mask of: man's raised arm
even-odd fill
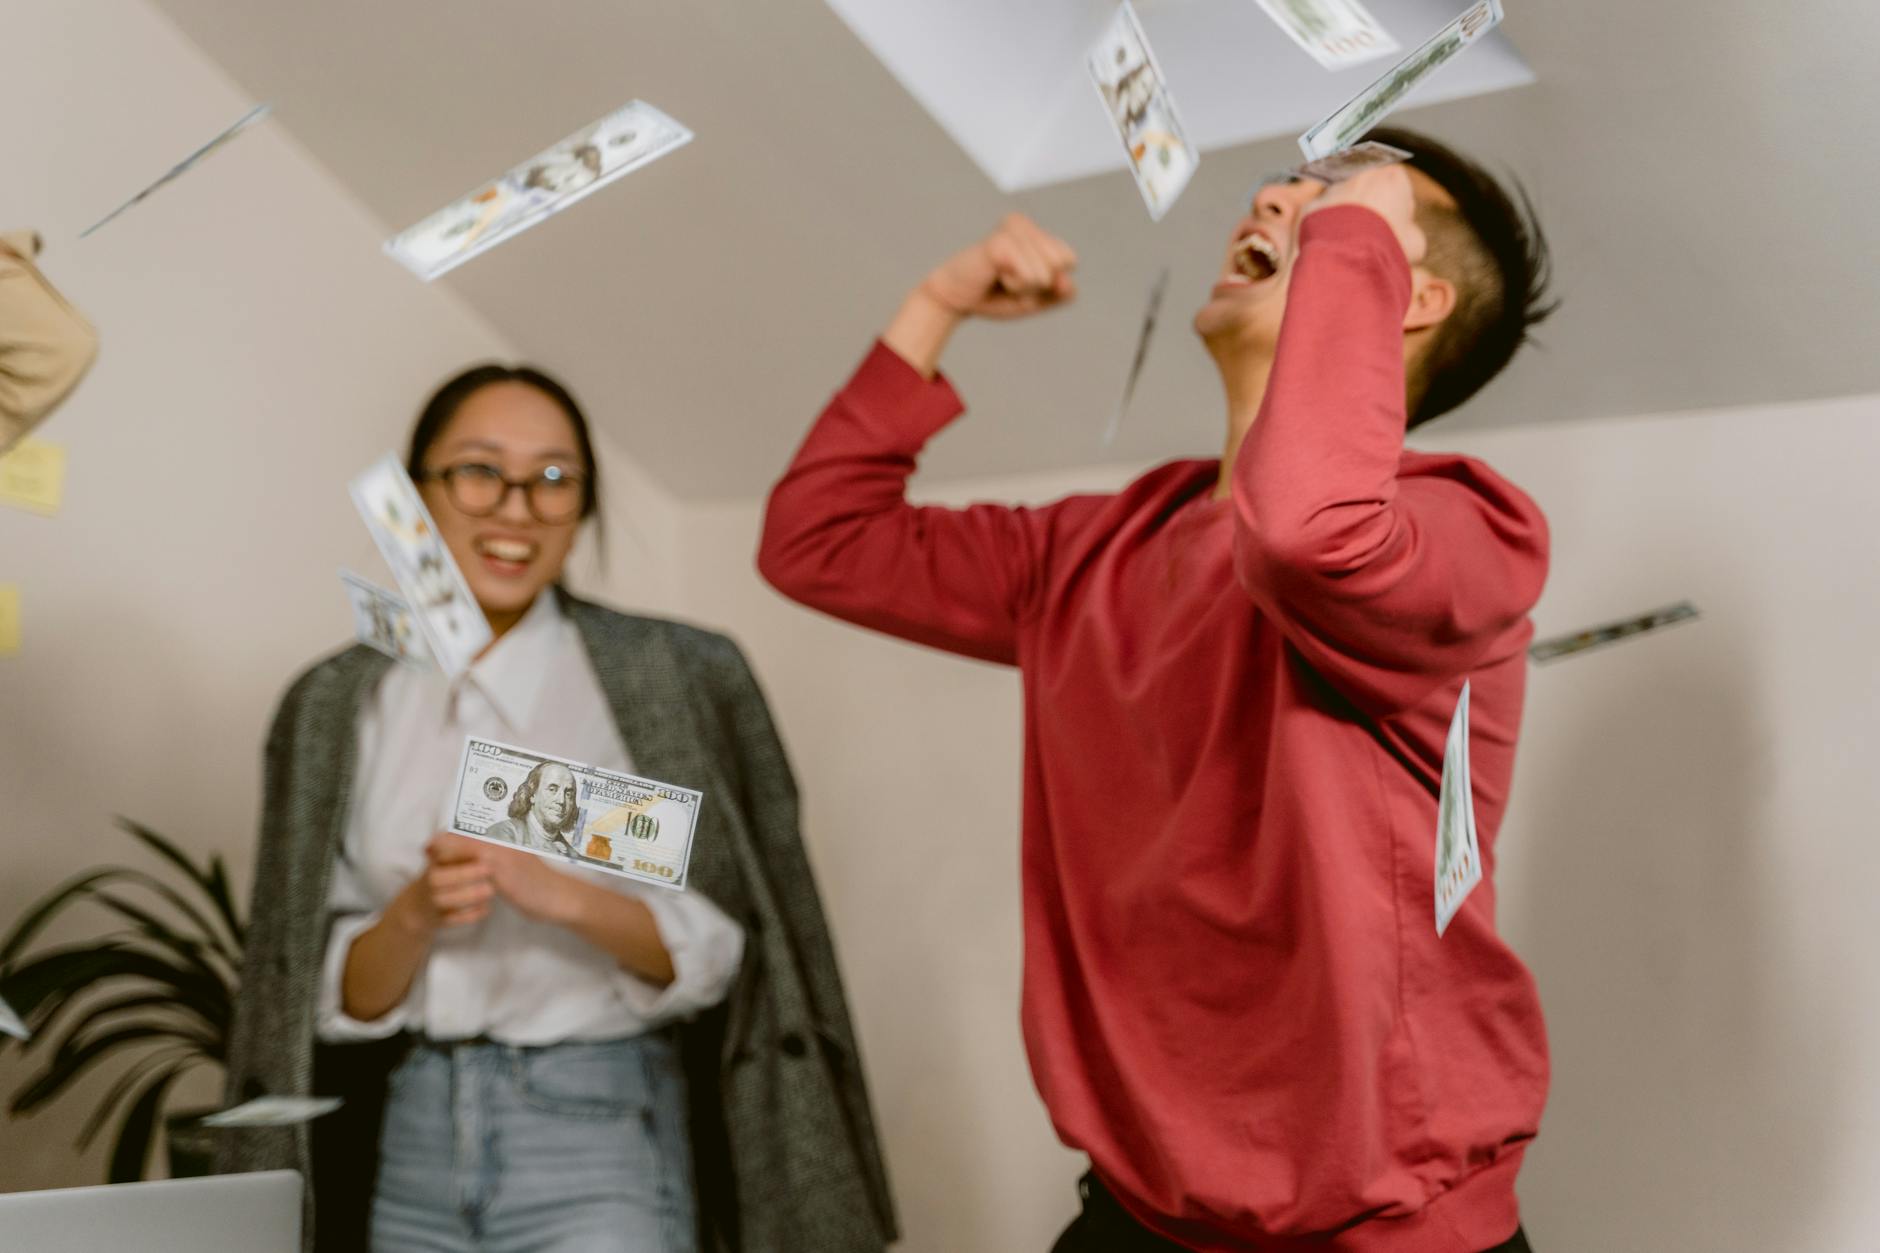
[[[1539,594],[1547,568],[1546,523],[1532,500],[1485,468],[1458,459],[1443,475],[1401,476],[1405,428],[1404,325],[1412,294],[1411,271],[1426,249],[1404,171],[1393,167],[1358,176],[1328,193],[1300,229],[1301,246],[1271,377],[1261,410],[1232,468],[1236,568],[1240,583],[1315,668],[1361,707],[1380,714],[1403,708],[1467,672],[1524,620]]]
[[[990,661],[1015,662],[1016,628],[1030,608],[1051,523],[1046,512],[984,504],[961,510],[909,505],[904,490],[925,442],[964,410],[952,387],[937,374],[939,359],[953,330],[968,316],[1009,320],[1062,304],[1074,295],[1072,250],[1016,214],[990,236],[947,260],[913,291],[857,372],[823,412],[770,497],[758,558],[759,571],[776,589],[802,603],[871,629]]]

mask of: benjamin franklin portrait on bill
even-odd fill
[[[507,819],[491,825],[484,834],[489,838],[503,840],[522,847],[571,857],[579,855],[571,840],[580,825],[581,817],[576,795],[576,781],[570,768],[555,762],[543,762],[534,767],[510,800]]]

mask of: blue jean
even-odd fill
[[[696,1230],[683,1072],[670,1039],[656,1034],[623,1040],[526,1048],[484,1042],[416,1045],[391,1077],[372,1220],[373,1253],[696,1253]]]

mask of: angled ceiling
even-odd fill
[[[1084,296],[1074,307],[1032,323],[967,329],[947,365],[978,416],[937,440],[926,469],[946,478],[1204,453],[1220,444],[1219,384],[1180,315],[1203,298],[1253,176],[1295,161],[1290,138],[1210,152],[1184,198],[1159,225],[1148,220],[1126,174],[1113,173],[1006,197],[821,0],[537,0],[527,6],[437,1],[154,0],[383,222],[389,234],[633,96],[658,104],[698,132],[698,141],[443,278],[525,355],[565,375],[593,412],[680,495],[697,499],[763,492],[820,406],[920,274],[1014,208],[1031,214],[1079,248]],[[1564,307],[1533,351],[1446,426],[1498,425],[1757,403],[1879,390],[1880,148],[1870,138],[1880,107],[1880,9],[1848,0],[1779,7],[1762,0],[1508,2],[1507,33],[1537,74],[1535,86],[1410,110],[1401,117],[1517,171],[1534,195],[1554,243]],[[1123,382],[1147,290],[1164,262],[1174,266],[1169,306],[1122,436],[1107,450],[1098,444]],[[1418,38],[1417,0],[1369,0],[1369,8],[1409,46]]]
[[[1096,99],[1085,56],[1108,27],[1118,6],[1111,0],[926,0],[829,0],[830,6],[1001,190],[1015,192],[1125,167],[1121,145]],[[1328,74],[1251,0],[1138,0],[1135,10],[1191,140],[1203,152],[1264,139],[1295,135],[1339,106],[1453,19],[1462,7],[1451,0],[1395,0],[1390,9],[1398,51]],[[1462,98],[1530,83],[1533,76],[1503,34],[1492,33],[1423,84],[1409,97],[1412,105]]]

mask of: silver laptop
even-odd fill
[[[0,1253],[293,1253],[299,1253],[303,1181],[296,1171],[276,1171],[153,1182],[0,1194]]]

